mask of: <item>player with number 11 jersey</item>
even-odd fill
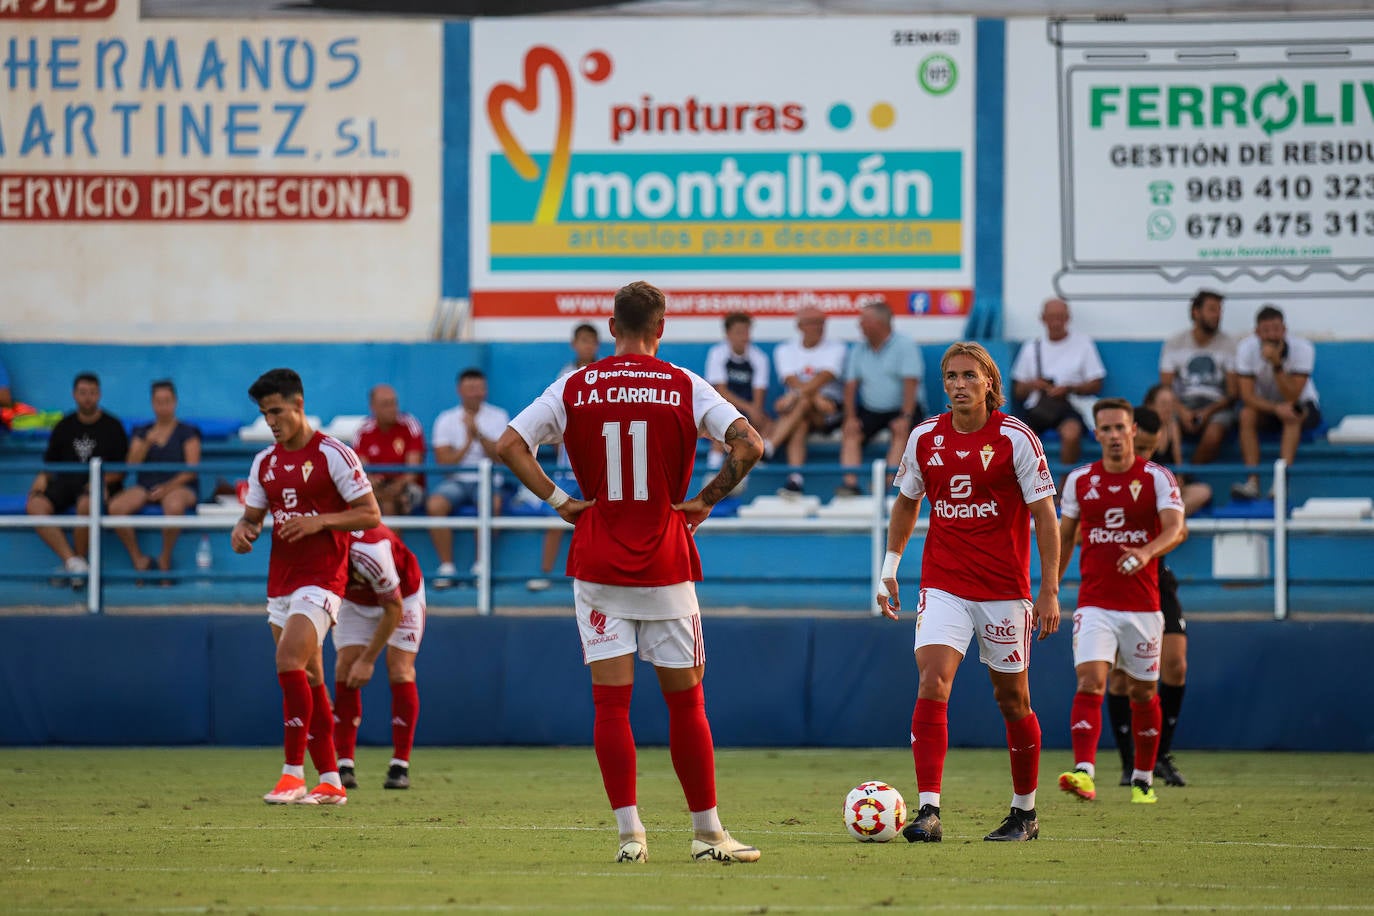
[[[653,665],[669,714],[669,749],[693,821],[692,858],[696,860],[756,862],[760,851],[730,837],[721,824],[716,805],[714,751],[701,683],[705,657],[695,585],[703,577],[693,534],[715,504],[741,482],[763,452],[763,440],[742,415],[699,375],[656,358],[665,323],[666,298],[660,289],[638,281],[617,290],[610,329],[616,343],[615,354],[563,376],[511,421],[498,446],[498,454],[522,483],[575,526],[566,570],[573,578],[574,609],[592,685],[594,712],[593,745],[620,836],[616,862],[647,862],[646,832],[636,802],[636,751],[629,718],[636,654]],[[562,442],[584,498],[572,498],[552,481],[533,456],[538,445]],[[694,498],[687,499],[698,438],[708,436],[726,449],[722,467]]]

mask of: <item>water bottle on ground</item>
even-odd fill
[[[202,536],[195,555],[195,561],[197,569],[201,571],[207,571],[211,569],[213,565],[213,556],[211,542],[208,534]]]

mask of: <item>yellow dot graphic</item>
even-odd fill
[[[891,104],[884,102],[879,102],[872,107],[869,114],[871,124],[877,129],[884,130],[892,127],[895,122],[895,110]]]

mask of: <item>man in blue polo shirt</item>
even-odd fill
[[[843,465],[858,465],[862,460],[864,446],[881,430],[887,429],[892,433],[887,458],[891,476],[898,464],[914,421],[921,417],[920,384],[923,374],[923,360],[918,346],[912,339],[893,334],[891,309],[885,302],[876,301],[863,306],[858,322],[863,339],[850,347],[845,367],[844,414],[840,460]],[[857,473],[846,473],[836,495],[857,495],[861,494]]]

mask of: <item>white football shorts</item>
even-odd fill
[[[1164,629],[1164,617],[1162,612],[1117,611],[1088,606],[1078,608],[1074,614],[1073,657],[1075,666],[1089,662],[1107,662],[1122,670],[1132,679],[1147,682],[1158,681],[1160,672],[1160,650]]]
[[[267,598],[268,623],[284,629],[289,616],[302,615],[308,617],[316,628],[319,644],[322,645],[326,635],[337,618],[341,597],[319,586],[306,586],[297,589],[289,595]]]
[[[333,640],[336,650],[351,646],[368,646],[383,616],[383,607],[362,605],[342,599],[337,624],[333,632]],[[402,599],[402,617],[397,627],[388,640],[387,645],[406,652],[417,653],[422,639],[425,626],[426,602],[424,587],[422,583],[417,592]]]
[[[1032,602],[1026,599],[983,601],[968,600],[938,589],[922,588],[919,593],[915,638],[915,649],[930,645],[946,645],[966,654],[970,639],[977,635],[981,662],[992,670],[1001,673],[1018,673],[1029,668]]]
[[[575,613],[584,656],[584,665],[637,652],[640,658],[657,667],[682,669],[705,665],[704,645],[699,613],[667,619],[632,619],[614,616],[588,602],[578,580],[574,580]]]

